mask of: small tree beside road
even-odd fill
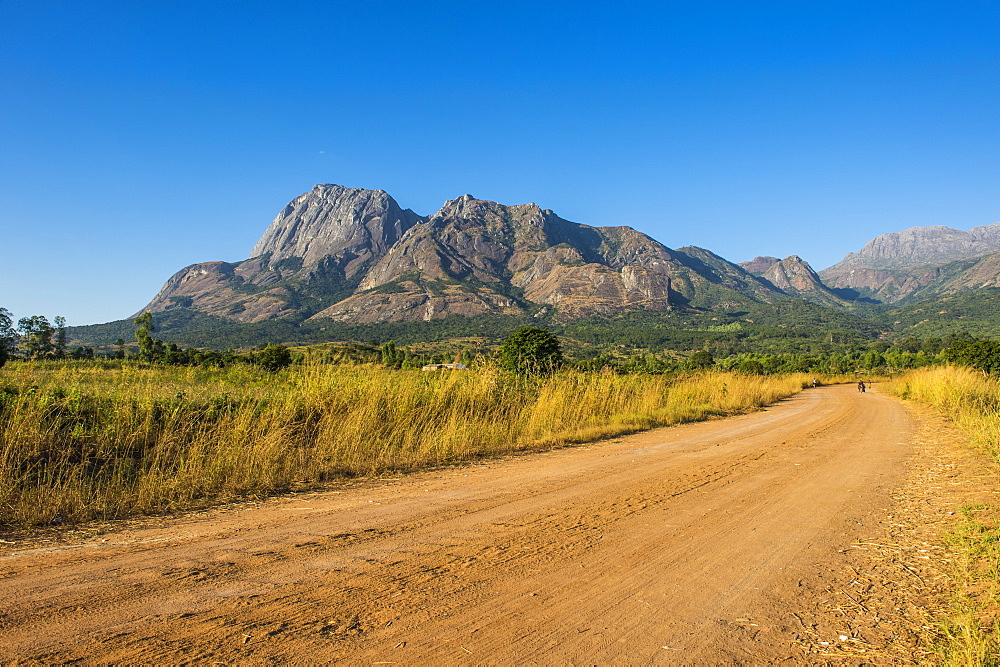
[[[504,369],[522,375],[536,375],[553,373],[563,362],[563,354],[557,337],[545,329],[534,327],[521,327],[509,335],[500,346],[499,353],[500,366]]]

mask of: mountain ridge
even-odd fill
[[[957,260],[980,256],[1000,251],[1000,222],[979,226],[966,231],[940,225],[912,227],[902,231],[881,234],[868,241],[858,252],[850,252],[839,262],[819,272],[824,279],[848,272],[852,269],[901,269],[920,266],[945,264]]]
[[[386,192],[321,183],[290,201],[275,217],[253,249],[253,256],[240,262],[206,262],[190,265],[172,276],[143,311],[160,312],[181,307],[242,323],[289,317],[359,323],[438,319],[454,315],[543,315],[550,312],[567,319],[639,309],[657,310],[779,300],[789,295],[705,249],[673,250],[631,227],[595,227],[565,220],[535,204],[506,205],[465,195],[448,201],[430,217],[400,207]]]
[[[903,231],[883,234],[871,239],[858,253],[849,253],[839,263],[818,272],[824,283],[834,290],[850,290],[861,296],[885,303],[900,303],[965,289],[993,286],[997,278],[998,263],[985,260],[1000,251],[1000,222],[963,231],[944,226],[913,227]],[[968,275],[959,275],[971,270]]]
[[[320,183],[287,203],[266,228],[247,259],[237,262],[208,261],[190,265],[174,274],[143,311],[170,314],[167,320],[183,327],[257,326],[272,322],[303,323],[313,332],[354,327],[482,318],[548,324],[642,312],[740,312],[790,299],[802,299],[829,309],[853,312],[1000,285],[1000,252],[934,264],[912,264],[917,261],[978,253],[1000,242],[1000,223],[978,227],[968,232],[937,226],[879,235],[841,262],[817,274],[801,257],[758,257],[738,265],[698,246],[673,249],[628,226],[592,226],[566,220],[534,203],[506,205],[467,194],[447,201],[432,215],[424,216],[402,207],[384,191]],[[865,262],[900,265],[896,268],[864,267]],[[285,331],[285,325],[260,330]]]

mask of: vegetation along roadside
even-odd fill
[[[1000,503],[994,500],[996,491],[995,479],[1000,469],[1000,382],[983,368],[994,360],[981,349],[973,348],[966,350],[970,367],[940,367],[915,370],[888,383],[885,388],[899,397],[932,407],[965,434],[965,442],[984,456],[977,458],[984,470],[980,473],[987,479],[982,494],[967,488],[963,494],[965,500],[957,509],[958,522],[953,525],[944,537],[947,546],[952,595],[950,606],[941,621],[939,650],[945,663],[953,665],[1000,665],[1000,643],[996,634],[1000,631]]]
[[[123,361],[111,369],[106,361],[21,362],[5,368],[0,385],[0,523],[12,528],[124,517],[317,486],[338,478],[373,475],[592,440],[638,430],[752,410],[799,391],[810,378],[804,375],[761,377],[715,372],[668,375],[593,373],[565,370],[549,375],[517,375],[487,364],[472,372],[423,373],[371,365],[293,366],[278,372],[243,364],[219,368],[147,366]]]

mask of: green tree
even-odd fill
[[[43,358],[51,355],[53,351],[53,340],[54,330],[48,320],[43,316],[36,315],[22,318],[18,321],[18,331],[20,335],[20,347],[27,357],[33,359]]]
[[[885,365],[886,361],[883,355],[873,350],[867,353],[862,359],[862,363],[865,369],[869,370],[873,370]]]
[[[134,321],[136,328],[134,335],[139,347],[139,357],[147,361],[152,361],[151,357],[153,349],[153,340],[151,334],[156,328],[153,324],[152,313],[148,312],[144,312],[138,317]]]
[[[499,350],[500,366],[506,370],[519,374],[549,374],[563,364],[563,357],[561,346],[556,336],[545,329],[534,327],[521,327],[509,335],[502,343]]]
[[[381,355],[381,363],[388,368],[399,368],[402,364],[404,355],[397,350],[394,341],[389,341],[382,346]]]
[[[926,355],[935,356],[943,349],[943,342],[941,338],[934,337],[930,337],[923,340],[922,346],[922,350]]]
[[[252,363],[260,366],[269,371],[275,372],[290,365],[292,361],[291,353],[287,347],[275,344],[269,344],[252,356]]]
[[[175,343],[169,343],[166,347],[166,351],[163,357],[164,364],[173,365],[184,365],[190,362],[188,351],[182,349]]]
[[[969,366],[988,373],[1000,374],[1000,342],[981,340],[977,341],[969,340],[958,340],[944,350],[944,357],[947,362]]]
[[[4,365],[14,350],[18,336],[13,325],[11,312],[4,308],[0,307],[0,368]]]
[[[692,355],[688,360],[688,366],[693,369],[708,368],[715,364],[711,353],[706,350],[699,350]]]
[[[93,359],[95,355],[93,348],[81,346],[73,350],[69,354],[70,358],[78,360]]]
[[[61,359],[66,356],[67,341],[66,320],[63,316],[57,316],[53,319],[55,331],[53,343],[53,353],[56,358]]]

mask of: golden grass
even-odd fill
[[[944,663],[950,665],[1000,665],[1000,621],[1000,506],[977,504],[961,508],[962,520],[945,536],[956,556],[956,562],[952,574],[956,591],[949,615],[942,623],[943,642],[941,652]],[[968,435],[970,443],[1000,463],[1000,385],[995,378],[964,368],[939,367],[913,371],[887,384],[886,388],[900,397],[931,405],[939,409]]]
[[[489,367],[473,371],[434,373],[389,370],[374,366],[305,366],[272,375],[244,366],[218,370],[194,368],[146,368],[128,364],[66,363],[11,364],[0,373],[0,525],[23,526],[124,517],[317,486],[337,478],[375,475],[598,439],[644,429],[752,410],[799,391],[810,379],[805,376],[757,377],[712,373],[678,377],[567,372],[543,379],[521,379]]]

